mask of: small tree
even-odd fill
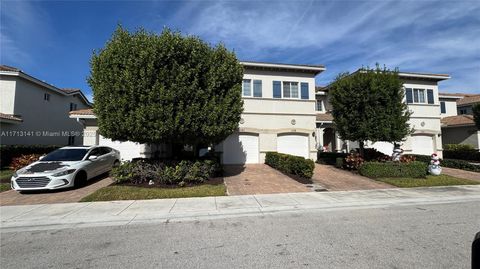
[[[404,94],[403,84],[398,75],[398,70],[391,71],[385,68],[380,68],[378,64],[375,69],[364,68],[352,74],[344,73],[339,75],[330,87],[330,93],[331,103],[333,108],[332,112],[335,124],[340,136],[344,140],[359,141],[361,154],[363,157],[364,142],[367,141],[378,142],[376,141],[399,142],[412,132],[409,126],[408,121],[411,113],[407,109],[407,105],[403,102]]]
[[[237,129],[243,107],[241,96],[241,85],[243,70],[234,53],[229,51],[222,45],[212,47],[196,37],[188,36],[166,29],[159,35],[141,30],[131,33],[119,26],[103,49],[91,57],[91,72],[88,81],[93,90],[95,102],[94,111],[98,120],[99,131],[103,136],[116,140],[155,144],[162,143],[197,145],[213,145],[223,140]]]
[[[480,103],[473,105],[472,109],[473,111],[473,115],[475,124],[478,130],[479,129],[480,131]]]

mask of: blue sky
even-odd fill
[[[0,63],[17,67],[38,78],[59,87],[80,88],[90,97],[91,91],[86,81],[89,71],[89,61],[93,50],[102,48],[119,22],[130,31],[141,27],[154,32],[159,32],[166,26],[186,34],[197,35],[212,44],[222,42],[229,48],[234,50],[240,60],[266,61],[288,63],[323,64],[328,70],[317,77],[317,85],[327,85],[340,72],[353,71],[362,66],[374,66],[376,62],[391,68],[398,67],[403,71],[442,73],[450,74],[453,78],[440,84],[440,91],[480,93],[480,1],[301,1],[136,1],[4,1],[0,2]]]

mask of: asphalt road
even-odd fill
[[[210,268],[405,268],[470,268],[471,245],[474,234],[480,230],[480,204],[476,202],[403,206],[382,208],[303,211],[299,213],[278,213],[269,215],[181,222],[108,227],[100,227],[24,232],[9,232],[1,234],[1,268]]]

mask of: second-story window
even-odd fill
[[[251,80],[249,79],[244,79],[243,81],[242,88],[243,96],[247,96],[247,97],[252,95],[252,93]]]
[[[262,97],[262,81],[260,80],[258,80],[244,79],[242,85],[242,95],[245,97]],[[252,88],[252,81],[253,83],[253,91]]]
[[[321,100],[317,100],[316,103],[316,111],[323,111],[323,101]]]
[[[49,101],[50,99],[50,94],[46,93],[44,95],[44,99],[45,101]]]
[[[70,103],[70,111],[78,110],[77,109],[77,104],[73,103]]]
[[[425,90],[423,89],[415,89],[413,90],[414,96],[413,94],[414,103],[425,103]]]
[[[299,98],[298,82],[283,82],[283,97],[286,98]]]
[[[440,102],[440,105],[441,113],[444,114],[446,113],[446,105],[444,101]]]
[[[407,104],[424,104],[426,103],[430,104],[434,104],[434,99],[433,90],[431,89],[426,89],[428,90],[413,88],[415,89],[409,88],[405,88],[406,94],[406,100]]]
[[[459,114],[462,115],[467,114],[467,109],[463,108],[464,109],[459,109]]]

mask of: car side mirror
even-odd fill
[[[92,161],[96,160],[98,157],[99,156],[93,155],[91,157],[90,155],[88,159]]]

